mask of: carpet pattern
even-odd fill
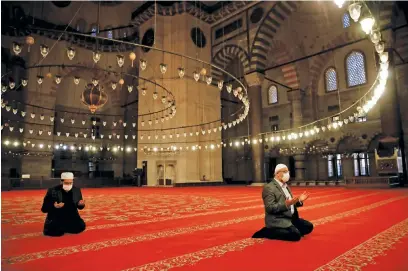
[[[253,233],[263,227],[264,214],[260,187],[201,187],[197,188],[134,188],[84,189],[82,193],[87,207],[79,212],[87,225],[86,231],[78,235],[65,235],[59,238],[46,237],[41,234],[45,216],[40,210],[45,191],[18,191],[2,192],[2,270],[102,270],[268,270],[272,269],[304,270],[408,270],[408,260],[403,253],[408,247],[408,190],[371,190],[336,188],[292,188],[294,194],[299,194],[306,190],[312,195],[299,210],[300,216],[312,222],[315,228],[312,234],[295,243],[249,238]]]

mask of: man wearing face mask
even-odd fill
[[[265,227],[251,236],[254,238],[264,238],[291,241],[299,241],[303,236],[312,232],[313,228],[313,224],[303,219],[299,218],[297,207],[301,207],[308,198],[309,194],[305,192],[297,197],[293,196],[287,184],[290,178],[289,170],[285,164],[278,164],[275,169],[274,180],[264,186],[262,195],[265,208]]]
[[[67,233],[77,234],[83,232],[85,229],[85,223],[79,214],[78,209],[82,210],[85,206],[85,203],[82,197],[81,190],[73,185],[74,174],[70,172],[65,172],[61,174],[61,184],[49,189],[44,199],[41,211],[48,214],[47,215],[44,225],[44,235],[51,236],[61,236]]]

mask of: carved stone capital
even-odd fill
[[[245,75],[245,79],[249,87],[257,86],[261,86],[263,82],[265,75],[257,72],[255,72]]]

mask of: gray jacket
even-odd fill
[[[296,203],[294,207],[295,211],[293,215],[292,214],[289,207],[286,206],[285,202],[286,198],[282,188],[277,182],[276,180],[272,180],[272,181],[264,186],[262,194],[265,210],[265,226],[268,228],[287,228],[293,225],[291,221],[293,217],[298,218],[297,208],[304,205],[300,202]],[[289,193],[293,196],[289,187],[287,187]]]

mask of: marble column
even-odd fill
[[[248,90],[248,94],[250,103],[249,118],[249,122],[251,137],[255,136],[262,132],[262,86],[264,75],[256,72],[244,76],[249,87]],[[255,185],[265,182],[264,157],[264,153],[263,144],[257,144],[251,146],[252,154],[252,180]]]
[[[298,127],[298,126],[302,125],[303,120],[302,107],[302,102],[304,95],[304,91],[300,89],[296,89],[288,91],[288,97],[291,103],[292,107],[292,128]],[[299,154],[294,156],[295,162],[296,181],[301,181],[305,180],[305,166],[304,162],[305,158],[305,155]],[[299,145],[298,147],[303,147]]]

